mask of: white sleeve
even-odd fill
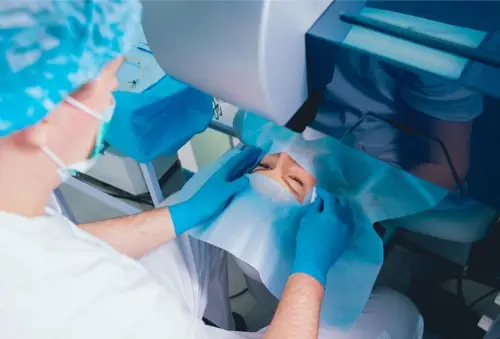
[[[169,338],[190,339],[208,339],[215,338],[232,339],[247,338],[241,334],[206,326],[201,319],[203,312],[196,312],[189,301],[189,295],[195,296],[200,285],[184,286],[183,292],[178,290],[178,283],[190,285],[176,270],[172,270],[168,278],[162,282],[137,261],[110,250],[101,249],[93,243],[89,246],[86,242],[79,241],[71,246],[63,244],[68,250],[58,252],[48,274],[44,274],[44,281],[39,281],[41,292],[34,293],[38,298],[31,303],[33,314],[38,314],[45,320],[40,322],[40,326],[45,327],[47,323],[52,327],[50,338],[61,338],[84,339],[94,338],[137,339],[165,339]],[[172,264],[167,259],[164,264]]]
[[[463,122],[472,120],[482,113],[483,108],[482,104],[483,100],[482,95],[474,91],[467,89],[449,81],[444,80],[435,76],[421,74],[411,76],[402,90],[401,95],[404,101],[411,107],[418,111],[439,119],[444,120],[458,122]]]
[[[131,333],[125,338],[136,339],[165,339],[169,338],[190,339],[232,339],[255,338],[262,336],[254,337],[244,335],[247,333],[241,333],[234,331],[229,331],[205,325],[204,322],[196,317],[187,310],[176,304],[175,299],[161,297],[157,300],[149,305],[148,309],[136,315],[137,317],[131,329]]]
[[[72,338],[77,339],[100,338],[155,339],[179,338],[186,339],[210,339],[214,338],[229,339],[249,338],[243,333],[223,330],[208,326],[198,317],[189,312],[181,297],[168,289],[168,287],[161,285],[145,271],[140,269],[132,270],[122,267],[108,265],[104,262],[101,267],[90,274],[81,276],[78,292],[74,297],[73,305],[77,305],[77,311],[64,319],[60,319],[58,325],[58,335],[53,338]],[[177,279],[173,275],[172,280]]]

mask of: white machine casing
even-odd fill
[[[158,63],[167,74],[189,85],[240,108],[249,110],[262,115],[281,125],[286,124],[307,98],[306,43],[305,34],[332,2],[332,0],[294,0],[290,1],[270,0],[195,1],[185,0],[176,1],[144,1],[143,27],[150,48]]]
[[[120,189],[133,195],[143,194],[148,192],[148,188],[145,180],[142,174],[139,164],[134,160],[121,154],[115,149],[111,152],[107,152],[99,157],[99,159],[93,168],[86,174],[98,180]],[[173,156],[169,157],[161,155],[151,162],[158,180],[172,167],[177,160],[177,156]]]

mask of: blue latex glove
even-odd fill
[[[336,198],[321,190],[317,189],[318,197],[316,201],[305,214],[301,221],[300,227],[297,235],[296,254],[292,269],[292,273],[303,273],[312,277],[325,286],[328,271],[332,265],[336,262],[347,246],[350,240],[351,234],[347,221],[352,217],[352,212],[348,204],[347,199],[343,204]]]
[[[258,164],[262,152],[259,148],[248,147],[233,157],[216,172],[210,178],[197,192],[195,195],[188,200],[179,204],[169,207],[170,214],[173,222],[176,234],[178,235],[208,220],[222,211],[232,197],[243,190],[248,186],[248,179],[241,176]]]

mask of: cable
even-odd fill
[[[76,178],[82,181],[90,184],[96,186],[105,193],[113,197],[127,200],[138,203],[154,206],[150,193],[148,192],[141,193],[136,195],[123,190],[119,188],[97,179],[87,174],[79,173],[76,176]],[[173,176],[175,172],[181,170],[182,168],[179,160],[177,160],[170,167],[162,176],[159,180],[160,188]]]
[[[339,140],[340,142],[344,142],[345,139],[350,135],[369,117],[371,117],[377,120],[384,122],[396,130],[408,135],[412,135],[420,137],[433,142],[437,143],[443,152],[450,170],[453,178],[457,186],[457,190],[460,196],[464,196],[466,192],[463,185],[463,182],[460,178],[457,171],[454,166],[452,159],[445,144],[439,139],[425,134],[417,130],[414,130],[406,126],[381,116],[377,114],[372,112],[368,112],[363,115],[354,125],[349,128]]]
[[[248,293],[248,288],[246,288],[241,291],[229,297],[230,300],[238,297],[246,293],[247,291]]]
[[[106,192],[106,194],[116,198],[127,200],[138,203],[146,204],[147,205],[154,206],[153,202],[148,199],[139,196],[129,195],[131,196],[126,195],[122,195],[109,192]]]
[[[457,278],[457,295],[462,301],[465,305],[465,299],[463,291],[463,274]]]
[[[109,195],[114,197],[123,199],[135,202],[149,205],[154,206],[151,198],[148,192],[142,194],[136,195],[129,193],[111,185],[107,183],[101,181],[87,174],[81,173],[77,173],[76,178],[89,184],[99,187],[100,190]]]
[[[488,297],[499,291],[499,290],[495,288],[478,298],[467,306],[470,308],[473,308],[474,306]]]

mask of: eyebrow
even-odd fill
[[[271,155],[267,155],[262,158],[259,162],[259,164],[263,162],[272,162],[276,166],[279,160],[279,154],[273,154]]]

